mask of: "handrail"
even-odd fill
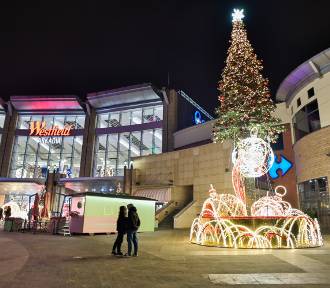
[[[157,215],[167,208],[173,203],[175,202],[172,200],[170,201],[165,205],[163,207],[156,211],[156,215]]]
[[[175,215],[174,214],[174,218],[176,218],[180,216],[187,210],[196,203],[196,200],[193,200],[189,203]]]

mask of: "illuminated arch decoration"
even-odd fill
[[[318,221],[310,217],[301,211],[291,207],[290,203],[282,200],[288,190],[283,186],[277,186],[272,194],[268,191],[266,196],[260,198],[252,204],[249,215],[246,207],[244,181],[244,177],[258,177],[267,173],[273,164],[274,160],[274,155],[268,143],[257,137],[257,131],[252,131],[251,136],[241,141],[234,150],[232,156],[234,165],[232,175],[232,182],[236,195],[228,194],[218,194],[212,184],[209,193],[209,198],[205,200],[200,214],[192,223],[190,234],[190,242],[202,245],[235,248],[305,248],[323,246],[323,241]]]
[[[230,194],[215,194],[213,186],[213,196],[207,199],[204,203],[200,216],[193,221],[190,233],[190,242],[207,246],[213,246],[231,248],[302,248],[317,247],[323,245],[320,229],[317,219],[312,219],[301,211],[296,209],[292,209],[290,204],[282,200],[282,195],[266,196],[255,202],[252,207],[251,216],[247,216],[245,205],[240,199],[233,195],[226,196]]]

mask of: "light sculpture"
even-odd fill
[[[267,142],[262,139],[257,137],[258,130],[255,128],[251,130],[251,136],[247,138],[240,141],[237,145],[232,154],[232,161],[234,165],[239,165],[240,173],[245,177],[259,177],[267,173],[272,166],[274,162],[274,154],[270,146]]]
[[[251,132],[251,137],[243,140],[238,144],[233,153],[233,160],[234,166],[232,176],[232,182],[236,195],[228,194],[218,194],[212,184],[209,193],[209,198],[205,200],[200,214],[192,223],[190,234],[190,242],[207,246],[215,246],[233,248],[300,248],[317,247],[323,245],[320,229],[317,219],[313,219],[301,211],[293,208],[289,203],[283,200],[287,191],[284,186],[277,186],[271,196],[269,190],[265,196],[260,198],[251,205],[250,215],[248,215],[245,198],[244,177],[258,177],[267,173],[274,160],[274,155],[268,143],[257,137],[257,130]]]

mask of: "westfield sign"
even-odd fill
[[[60,136],[68,136],[72,135],[73,127],[75,126],[66,124],[63,128],[58,127],[60,126],[55,125],[50,128],[47,128],[46,123],[45,121],[32,121],[31,123],[30,121],[29,134],[31,136],[35,136],[40,137],[40,142],[49,143],[55,143],[59,142],[60,139],[57,138]]]

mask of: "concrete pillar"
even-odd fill
[[[163,148],[163,152],[167,152],[175,150],[174,149],[174,140],[173,133],[177,131],[178,127],[178,121],[177,117],[178,109],[178,97],[177,92],[173,89],[171,90],[167,90],[166,93],[168,99],[168,103],[167,104],[164,100],[163,121],[163,142],[162,140]]]
[[[18,119],[18,115],[16,111],[12,109],[12,107],[10,103],[8,105],[8,110],[5,121],[4,126],[0,148],[1,153],[0,154],[0,177],[9,177],[10,168],[11,160],[15,139],[16,126],[17,124]]]
[[[86,104],[87,110],[85,122],[85,129],[83,138],[83,142],[80,168],[80,172],[79,176],[82,177],[92,177],[93,175],[94,148],[95,144],[95,139],[96,135],[95,131],[96,127],[96,113],[95,109]]]

